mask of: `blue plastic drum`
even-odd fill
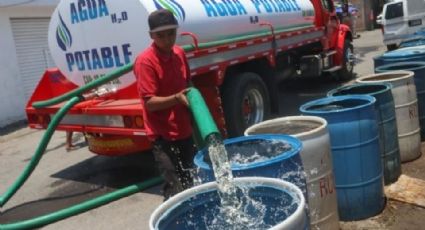
[[[378,126],[375,109],[375,98],[367,95],[354,95],[350,96],[338,96],[325,98],[309,102],[301,106],[300,110],[303,114],[308,115],[320,116],[327,120],[330,134],[333,164],[338,201],[338,208],[341,221],[347,221],[365,219],[377,214],[383,210],[384,206],[384,200],[382,171],[382,167],[379,148]]]
[[[391,85],[388,83],[371,83],[369,84],[356,84],[343,86],[328,92],[328,96],[360,95],[368,95],[373,96],[376,100],[377,115],[379,131],[380,148],[383,165],[384,175],[384,181],[386,185],[395,182],[401,174],[401,166],[400,153],[398,141],[398,134],[396,120],[394,100],[391,91]]]
[[[233,182],[235,186],[239,188],[236,198],[242,201],[243,211],[251,221],[251,225],[250,229],[255,230],[278,229],[299,229],[305,230],[309,229],[309,224],[305,209],[306,204],[301,190],[293,184],[275,178],[253,177],[243,177],[241,178],[236,178]],[[223,213],[219,195],[217,191],[217,184],[213,182],[209,182],[186,190],[172,197],[156,209],[150,217],[149,226],[149,230],[192,230],[211,229],[216,230],[241,229],[236,226],[241,226],[241,222],[236,221],[239,219],[233,219],[234,223],[224,222],[222,217]],[[264,208],[258,209],[253,207],[259,204]]]
[[[256,135],[239,137],[225,140],[224,143],[229,159],[232,165],[231,168],[234,177],[240,177],[255,176],[275,178],[279,178],[293,183],[299,187],[307,198],[306,179],[300,155],[302,144],[298,139],[288,135],[268,134],[263,135]],[[198,175],[202,183],[215,181],[215,179],[207,149],[203,149],[197,153],[194,160],[195,164],[198,168]]]
[[[394,63],[404,62],[425,61],[425,46],[413,46],[415,47],[411,47],[401,48],[393,51],[387,52],[380,56],[375,57],[374,60],[374,67],[375,69],[383,65]]]

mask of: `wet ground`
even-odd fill
[[[37,217],[78,203],[157,175],[153,162],[152,155],[148,152],[137,155],[122,157],[105,157],[95,155],[89,152],[81,134],[74,134],[74,140],[79,148],[69,152],[65,151],[65,133],[57,132],[53,137],[39,165],[25,184],[7,204],[0,209],[0,220],[1,224]],[[91,229],[147,229],[148,220],[150,215],[157,206],[162,203],[162,198],[159,194],[159,185],[152,188],[92,210],[43,227],[40,229],[56,230]],[[0,193],[4,192],[14,181],[18,177],[29,161],[43,135],[44,131],[32,130],[20,125],[0,130]],[[396,201],[388,200],[382,214],[362,221],[350,222],[341,222],[341,230],[355,229],[425,229],[425,209]],[[328,91],[348,82],[338,82],[321,79],[294,79],[281,85],[281,92],[283,115],[297,115],[299,106],[308,101],[325,96]],[[358,64],[355,69],[359,77],[373,72],[372,57],[384,52],[380,30],[361,32],[361,38],[354,40],[355,51],[358,55]],[[419,159],[402,165],[403,174],[425,180],[425,156]]]

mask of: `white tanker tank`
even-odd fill
[[[48,37],[51,54],[57,66],[68,80],[79,86],[85,85],[89,82],[126,64],[133,62],[139,53],[151,44],[151,40],[148,34],[149,30],[147,20],[149,13],[160,8],[170,9],[179,21],[179,32],[190,32],[196,35],[200,43],[210,42],[270,31],[268,27],[260,26],[258,22],[266,22],[272,24],[275,30],[297,28],[295,27],[314,26],[314,9],[310,0],[62,0],[58,5],[51,18]],[[129,73],[109,85],[108,87],[121,89],[133,83],[135,79],[132,73]],[[178,36],[177,44],[182,45],[194,43],[191,38]]]

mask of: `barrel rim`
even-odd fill
[[[261,122],[253,125],[247,128],[244,133],[245,136],[252,136],[249,134],[250,130],[260,127],[263,125],[273,125],[271,124],[287,121],[316,121],[321,124],[317,127],[309,131],[302,132],[297,134],[287,134],[289,135],[298,138],[302,140],[302,139],[318,132],[326,130],[326,128],[328,124],[326,120],[322,118],[317,116],[302,115],[300,116],[289,116],[272,119]],[[253,135],[259,135],[257,134],[251,134]]]
[[[410,61],[408,62],[399,62],[387,64],[375,68],[375,72],[381,73],[386,72],[393,71],[395,70],[386,70],[386,68],[397,66],[404,67],[402,66],[414,65],[418,65],[418,67],[410,68],[396,69],[399,70],[408,71],[412,71],[414,72],[416,70],[425,68],[425,62],[421,61]]]
[[[294,137],[289,135],[279,134],[262,134],[260,135],[254,135],[237,137],[224,140],[224,145],[231,144],[238,142],[242,140],[255,140],[259,139],[272,140],[281,140],[285,141],[290,144],[292,148],[284,153],[285,154],[280,154],[265,161],[256,162],[245,164],[241,164],[231,163],[231,171],[238,171],[250,169],[258,167],[266,166],[292,157],[298,153],[302,150],[302,142],[298,139]],[[209,153],[208,152],[206,147],[197,153],[194,158],[195,165],[203,169],[209,170],[213,170],[210,164],[205,162],[205,154]]]
[[[375,103],[376,101],[375,97],[367,95],[350,95],[348,96],[332,96],[314,100],[301,105],[300,110],[302,113],[313,114],[332,114],[336,113],[347,112],[358,109],[364,108],[371,105]],[[333,102],[346,100],[348,99],[354,99],[363,100],[367,101],[367,103],[353,107],[341,109],[330,111],[326,111],[308,110],[308,108],[317,105]]]
[[[356,81],[356,82],[361,83],[369,83],[388,82],[395,82],[401,80],[407,79],[414,76],[414,72],[410,71],[400,70],[397,71],[391,71],[380,73],[371,74],[357,78]],[[406,74],[403,76],[399,77],[390,79],[380,80],[376,80],[366,81],[366,79],[371,78],[379,77],[380,76],[391,75],[394,74]]]
[[[356,83],[348,85],[346,85],[330,90],[327,94],[328,97],[330,97],[334,96],[335,93],[338,93],[342,91],[340,90],[348,90],[359,87],[364,86],[369,86],[367,85],[376,86],[384,86],[385,88],[381,90],[372,93],[368,93],[360,94],[361,93],[355,94],[346,94],[349,95],[369,95],[374,96],[384,92],[392,89],[392,85],[387,82],[364,82],[361,83]],[[339,95],[337,96],[341,96],[343,95]]]
[[[425,54],[425,51],[421,52],[418,52],[418,50],[425,48],[425,45],[422,45],[418,46],[414,46],[404,47],[394,50],[387,52],[381,55],[376,56],[374,59],[384,58],[387,59],[407,59],[407,60],[412,57],[414,57],[421,56]],[[396,55],[398,54],[405,54],[403,55]],[[412,53],[415,52],[417,53]]]
[[[301,190],[294,184],[277,178],[257,177],[241,177],[237,178],[233,178],[236,185],[253,187],[260,186],[272,188],[279,189],[286,192],[293,197],[295,196],[299,202],[295,211],[284,220],[275,226],[270,229],[272,230],[276,230],[283,226],[288,225],[291,223],[295,223],[298,217],[304,215],[304,209],[306,202],[303,194]],[[151,230],[157,229],[156,225],[161,219],[165,215],[176,208],[184,201],[188,200],[193,197],[199,194],[204,193],[210,192],[214,190],[218,190],[218,184],[214,181],[213,181],[190,188],[173,196],[169,199],[157,207],[151,215],[149,219],[149,226]]]

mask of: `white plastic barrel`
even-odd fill
[[[276,218],[271,222],[282,219],[268,229],[273,230],[282,230],[295,229],[304,230],[309,228],[305,207],[306,203],[302,192],[298,187],[291,183],[276,178],[254,177],[241,177],[234,179],[233,183],[238,187],[247,188],[253,199],[257,200],[265,205],[266,213],[265,219]],[[207,224],[214,225],[214,216],[208,214],[220,204],[217,193],[217,182],[209,182],[189,189],[177,194],[159,206],[152,214],[149,221],[149,230],[156,230],[193,229],[207,229]],[[284,213],[279,206],[283,196],[292,200],[284,203],[292,207],[290,213]],[[265,221],[259,219],[256,221]]]
[[[266,134],[289,134],[301,140],[303,145],[301,153],[301,157],[307,177],[308,204],[310,212],[311,229],[322,229],[335,230],[339,229],[339,219],[337,205],[337,199],[334,181],[333,170],[329,134],[327,128],[327,122],[322,118],[314,116],[289,116],[265,121],[254,125],[250,127],[245,131],[245,135]]]
[[[360,83],[366,83],[387,82],[392,85],[392,92],[394,100],[396,116],[401,162],[405,162],[417,159],[421,155],[420,144],[421,146],[420,128],[419,123],[418,108],[416,92],[416,87],[414,81],[414,73],[410,71],[393,71],[382,73],[369,75],[358,78],[356,81]]]

